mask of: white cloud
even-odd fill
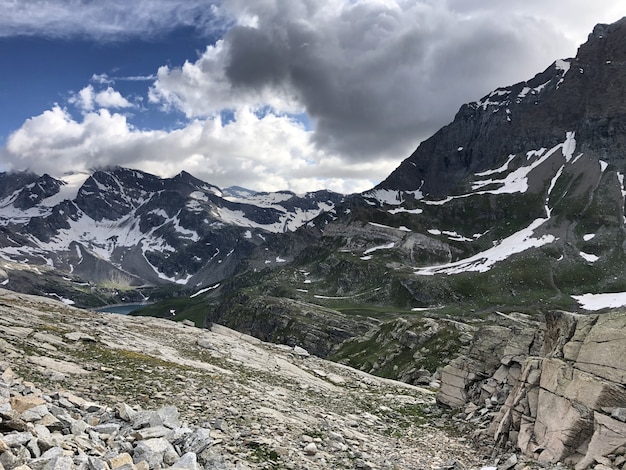
[[[26,121],[22,127],[10,136],[2,156],[16,168],[28,168],[36,172],[57,175],[70,170],[84,170],[100,166],[123,165],[144,170],[165,177],[185,170],[202,179],[222,187],[237,185],[268,191],[287,189],[299,192],[321,189],[329,189],[346,193],[361,191],[371,188],[376,180],[384,177],[396,165],[392,162],[382,166],[369,164],[355,165],[335,155],[330,155],[315,148],[311,140],[312,132],[308,131],[298,122],[286,116],[278,116],[270,113],[260,117],[247,107],[236,111],[234,121],[224,123],[218,118],[193,121],[185,127],[172,131],[144,131],[133,128],[123,115],[103,109],[86,112],[81,121],[74,120],[66,110],[56,107]]]
[[[93,111],[96,105],[102,108],[114,109],[119,108],[129,108],[135,106],[125,98],[117,91],[110,86],[103,90],[96,92],[91,84],[82,89],[76,94],[70,97],[68,101],[85,111]]]
[[[191,27],[205,31],[215,30],[223,27],[223,19],[217,6],[209,4],[204,0],[136,0],[132,1],[120,0],[95,1],[73,0],[30,0],[26,1],[0,0],[0,37],[21,36],[39,36],[56,38],[87,37],[105,41],[115,41],[131,37],[151,38],[182,26]]]
[[[280,112],[306,111],[315,124],[314,141],[319,148],[358,161],[406,157],[420,141],[451,120],[461,104],[480,98],[495,88],[530,78],[558,58],[574,56],[583,22],[589,33],[593,26],[594,8],[579,0],[575,2],[580,11],[538,1],[455,0],[441,1],[374,0],[313,2],[305,0],[259,1],[225,0],[221,8],[235,19],[235,25],[216,44],[208,46],[200,58],[179,67],[161,66],[150,94],[151,102],[183,111],[189,117],[213,116],[222,109],[235,109],[242,105],[269,106]],[[614,0],[603,0],[605,4],[626,13],[626,7]]]
[[[106,88],[108,89],[98,92],[95,96],[95,102],[100,106],[104,108],[124,108],[133,107],[133,105],[117,91],[110,87]]]
[[[114,83],[114,79],[113,81],[106,73],[101,73],[103,74],[93,74],[90,80],[91,82],[103,85],[109,85]]]
[[[89,111],[93,110],[94,104],[94,91],[92,86],[87,86],[79,91],[78,94],[70,98],[69,102],[78,106],[85,110]]]

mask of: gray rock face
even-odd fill
[[[424,194],[439,197],[460,192],[467,178],[478,172],[497,167],[506,157],[529,149],[550,148],[557,144],[566,132],[573,131],[585,142],[585,150],[616,165],[623,172],[626,162],[620,149],[626,142],[626,105],[622,97],[625,77],[621,65],[626,59],[626,19],[610,25],[600,25],[589,37],[588,41],[580,47],[576,58],[556,62],[547,69],[530,80],[496,90],[479,101],[462,106],[452,123],[444,127],[429,139],[421,143],[417,150],[380,184],[379,188],[405,191],[420,189]]]
[[[238,294],[228,298],[217,308],[208,314],[207,321],[218,323],[266,341],[302,348],[308,353],[321,357],[328,357],[344,340],[357,335],[366,333],[373,325],[369,319],[344,316],[331,309],[286,298],[263,296],[252,297],[245,294]]]
[[[616,468],[623,463],[626,450],[626,428],[623,409],[626,404],[625,374],[626,368],[626,313],[581,316],[560,312],[551,312],[546,319],[546,329],[542,348],[528,347],[528,338],[534,337],[535,326],[509,336],[508,344],[502,349],[494,351],[492,335],[476,334],[470,353],[474,357],[460,357],[442,371],[442,388],[437,398],[440,403],[455,407],[465,406],[470,401],[475,407],[471,414],[487,401],[495,406],[496,412],[486,434],[492,437],[498,445],[512,445],[530,457],[546,463],[564,462],[574,465],[577,470],[583,470],[598,462]],[[500,358],[500,366],[494,371],[495,363],[490,367],[483,361],[476,360],[481,351],[490,351]],[[500,337],[507,337],[502,331]]]

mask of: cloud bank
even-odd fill
[[[13,166],[48,172],[69,161],[72,169],[114,164],[132,166],[168,176],[184,169],[221,187],[235,184],[263,190],[290,189],[298,191],[326,188],[347,192],[366,190],[382,179],[424,139],[451,120],[461,104],[478,99],[495,88],[533,77],[556,59],[572,56],[596,22],[615,22],[626,10],[620,1],[599,0],[603,8],[577,0],[566,3],[531,0],[504,2],[493,0],[327,0],[225,0],[208,7],[205,1],[145,1],[131,2],[22,2],[6,17],[0,19],[0,31],[10,34],[89,35],[98,38],[134,35],[147,30],[164,31],[176,24],[220,31],[220,39],[209,43],[202,53],[181,65],[165,65],[137,79],[147,80],[144,104],[184,119],[170,130],[134,128],[130,112],[140,112],[134,101],[116,91],[110,78],[99,74],[68,102],[81,109],[82,116],[73,116],[63,103],[30,119],[9,138],[2,154]],[[65,4],[73,3],[71,19]]]

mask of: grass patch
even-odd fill
[[[203,327],[210,312],[212,307],[207,304],[205,300],[185,297],[180,297],[161,301],[151,305],[133,311],[128,315],[137,316],[151,316],[159,318],[167,318],[175,321],[190,320],[194,322],[196,326]]]

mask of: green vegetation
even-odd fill
[[[184,297],[178,297],[165,300],[136,310],[129,314],[133,316],[152,316],[160,318],[167,318],[175,321],[192,320],[196,326],[203,327],[207,317],[212,307],[203,299]]]

